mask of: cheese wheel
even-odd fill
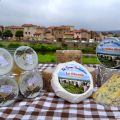
[[[11,55],[6,49],[2,48],[0,48],[0,75],[4,75],[10,72],[13,66],[13,59]]]
[[[48,92],[53,92],[53,90],[50,83],[51,83],[52,76],[55,69],[55,67],[48,67],[50,68],[46,68],[46,69],[42,71],[42,76],[44,85],[43,89],[47,91]],[[85,65],[85,67],[91,74],[93,78],[94,87],[96,84],[96,69],[92,67],[86,67]]]
[[[35,70],[31,70],[33,71],[26,71],[22,73],[21,73],[20,77],[19,84],[20,91],[23,96],[27,98],[33,98],[39,95],[40,95],[40,91],[42,90],[43,86],[43,82],[42,77],[39,73],[39,71]]]
[[[18,86],[16,82],[14,77],[9,75],[4,75],[6,76],[0,76],[0,106],[7,106],[11,104],[15,101],[18,96],[19,91]]]
[[[62,63],[57,66],[53,74],[51,82],[52,87],[57,96],[58,96],[64,99],[69,102],[74,103],[78,103],[83,100],[90,96],[92,94],[93,90],[93,81],[92,76],[85,67],[78,63],[74,61],[71,62],[63,63]]]
[[[38,57],[35,51],[31,48],[27,46],[22,46],[18,48],[17,48],[14,54],[14,59],[17,66],[23,70],[31,70],[35,68],[36,68],[36,67],[38,64]]]

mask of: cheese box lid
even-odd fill
[[[22,46],[18,48],[17,48],[14,54],[14,59],[18,67],[19,67],[24,70],[31,70],[35,68],[37,66],[38,62],[38,57],[35,51],[31,48],[27,46]]]
[[[72,103],[77,103],[83,100],[91,95],[93,90],[93,80],[91,75],[85,67],[78,63],[74,61],[70,61],[72,62],[69,62],[58,64],[53,74],[51,82],[52,87],[57,96],[58,96]]]
[[[103,40],[98,44],[98,45],[96,49],[96,53],[98,58],[102,65],[108,68],[113,68],[115,69],[120,67],[120,40],[116,38],[107,38]]]
[[[0,106],[7,106],[11,104],[17,99],[19,91],[18,86],[16,82],[14,77],[12,76],[4,75],[6,76],[0,76]]]
[[[23,72],[20,76],[20,80],[19,85],[20,91],[23,96],[27,98],[33,98],[39,95],[41,90],[42,90],[43,86],[43,82],[42,77],[39,72],[40,71],[34,70],[30,71],[27,71]]]
[[[0,48],[0,75],[2,75],[6,74],[10,72],[13,66],[13,59],[11,55],[6,49],[2,48]]]

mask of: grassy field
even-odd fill
[[[47,54],[43,55],[40,53],[38,53],[39,62],[42,63],[55,63],[56,62],[56,58],[55,54]],[[93,56],[94,57],[87,57],[83,56],[82,59],[82,63],[85,64],[99,64],[99,60],[98,62],[97,57]]]
[[[58,48],[54,45],[48,45],[44,44],[46,45],[37,44],[26,42],[21,42],[9,41],[11,42],[5,41],[0,41],[0,47],[2,47],[8,49],[14,48],[15,49],[20,46],[23,45],[27,45],[33,47],[33,49],[35,49],[38,55],[39,61],[39,63],[55,63],[56,61],[55,51],[57,51],[54,49],[59,49],[59,46]],[[99,64],[99,61],[98,61],[96,56],[87,57],[83,56],[82,59],[82,63],[85,64]],[[87,51],[87,48],[83,50],[84,53],[86,49]],[[45,54],[42,54],[43,53]]]

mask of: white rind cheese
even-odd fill
[[[36,67],[38,64],[38,57],[35,51],[31,48],[27,46],[22,46],[18,48],[17,48],[14,54],[14,58],[15,62],[19,68],[21,68],[23,70],[31,70],[35,68],[36,68]]]
[[[83,100],[90,96],[92,94],[93,90],[93,80],[91,75],[86,68],[85,68],[80,64],[76,62],[72,61],[73,62],[62,63],[57,66],[53,74],[51,82],[51,85],[53,89],[57,96],[62,98],[68,101],[69,102],[74,103],[78,103]],[[69,75],[73,75],[71,78],[68,78],[68,81],[72,82],[69,84],[71,85],[71,83],[75,84],[73,83],[75,82],[76,84],[76,81],[78,81],[79,82],[81,78],[80,77],[78,78],[80,79],[76,80],[77,78],[74,75],[75,75],[79,76],[83,74],[83,72],[82,71],[86,71],[84,72],[86,73],[85,77],[87,76],[89,79],[89,87],[85,92],[81,93],[72,93],[72,91],[70,92],[68,87],[67,91],[60,83],[59,80],[59,75],[61,74],[59,74],[61,70],[62,69],[66,67],[66,69],[69,65],[70,67],[70,69],[66,72],[64,73],[69,73]],[[73,67],[76,67],[82,70],[80,71]],[[76,89],[74,90],[79,90],[79,87]],[[74,80],[74,76],[75,78]],[[69,85],[67,86],[69,87]],[[72,87],[74,87],[73,85]],[[83,77],[84,79],[84,76]]]
[[[11,55],[6,49],[2,48],[0,48],[0,75],[4,75],[10,72],[13,66],[13,59]]]

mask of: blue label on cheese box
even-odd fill
[[[120,66],[120,40],[115,38],[109,38],[105,39],[97,46],[96,51],[97,56],[100,62],[104,65],[109,68],[115,68]]]

